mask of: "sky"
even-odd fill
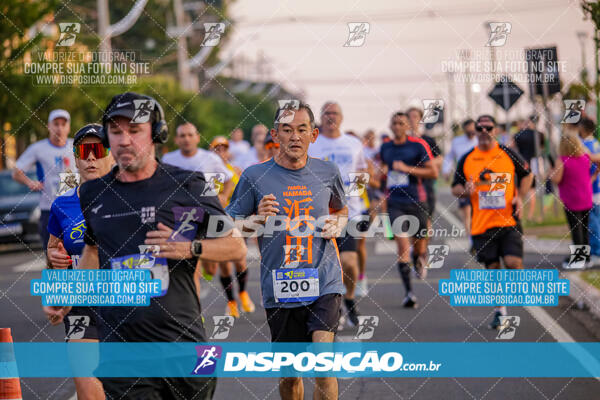
[[[237,0],[229,6],[235,29],[222,53],[254,59],[262,52],[268,61],[269,78],[280,83],[290,91],[303,93],[306,101],[317,111],[325,101],[334,100],[341,105],[344,115],[343,129],[362,133],[372,127],[378,132],[386,131],[391,113],[414,105],[422,105],[422,99],[443,99],[448,113],[458,120],[484,112],[494,113],[493,102],[486,96],[494,84],[489,76],[476,76],[478,86],[463,83],[466,75],[464,64],[460,65],[462,49],[471,49],[470,72],[483,72],[487,69],[496,69],[500,72],[511,72],[519,86],[528,93],[528,86],[518,74],[523,71],[523,48],[557,46],[562,84],[578,78],[582,65],[581,46],[576,32],[586,32],[585,49],[588,72],[593,68],[592,22],[585,21],[578,0],[531,0],[425,1],[336,0],[330,1]],[[490,47],[485,46],[490,36],[487,22],[507,22],[512,26],[504,45],[495,48],[497,65],[490,62]],[[369,24],[369,31],[361,47],[343,47],[349,36],[349,22],[365,22]],[[507,116],[512,119],[529,115],[533,109],[528,95],[523,95]],[[503,120],[505,113],[497,108],[496,114]],[[467,91],[471,98],[471,108],[467,107]],[[446,72],[452,68],[458,69],[452,76]]]

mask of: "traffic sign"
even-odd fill
[[[488,96],[501,107],[507,112],[517,101],[522,95],[524,93],[522,89],[518,86],[507,76],[503,76],[500,82],[496,83],[496,84],[489,93]]]

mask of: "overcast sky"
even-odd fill
[[[497,58],[501,63],[502,71],[522,72],[522,51],[528,47],[557,46],[563,84],[579,76],[581,65],[581,48],[576,32],[585,31],[588,35],[585,47],[588,71],[593,68],[592,22],[584,20],[578,1],[537,0],[475,1],[401,1],[359,0],[311,1],[237,0],[231,6],[231,15],[235,21],[234,32],[224,54],[234,51],[254,60],[261,50],[270,62],[271,77],[292,91],[303,91],[309,104],[318,109],[327,100],[336,100],[341,104],[344,114],[344,130],[352,129],[362,134],[367,128],[374,128],[379,132],[387,129],[390,113],[414,104],[421,104],[421,99],[443,98],[455,116],[466,117],[466,83],[454,81],[454,102],[449,94],[448,77],[444,69],[460,61],[459,49],[471,49],[474,69],[491,68],[489,47],[484,47],[490,36],[484,22],[509,22],[512,26],[505,45],[496,49]],[[493,84],[490,79],[479,82],[480,93],[472,92],[472,113],[491,112],[494,106],[486,96]],[[370,30],[362,47],[343,47],[349,35],[348,22],[368,22]],[[522,97],[511,111],[511,118],[528,115],[532,109],[527,95]],[[528,90],[526,82],[518,82],[522,89]],[[455,74],[456,81],[465,72]]]

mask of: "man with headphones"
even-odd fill
[[[122,269],[150,267],[153,277],[161,280],[161,294],[151,298],[149,306],[132,307],[115,305],[98,307],[98,334],[100,342],[202,342],[206,340],[194,275],[197,260],[224,261],[244,255],[246,250],[241,234],[233,238],[233,224],[226,221],[218,238],[207,238],[208,221],[213,215],[224,221],[226,215],[216,196],[205,196],[207,184],[202,174],[189,172],[160,162],[156,157],[155,143],[166,143],[168,131],[162,109],[156,100],[148,96],[128,92],[114,97],[104,112],[103,121],[116,165],[108,175],[82,184],[80,191],[80,202],[86,225],[85,246],[80,263],[83,268]],[[146,398],[201,399],[212,398],[217,378],[100,378],[108,398]]]

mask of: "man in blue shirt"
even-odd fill
[[[248,217],[256,213],[255,221],[265,224],[265,233],[258,238],[261,256],[261,284],[263,299],[273,342],[333,342],[340,316],[341,299],[344,288],[342,281],[342,269],[335,240],[339,236],[347,220],[348,210],[341,176],[336,164],[307,156],[309,145],[315,141],[320,131],[315,128],[314,115],[308,105],[299,103],[294,110],[282,109],[278,110],[271,134],[275,142],[280,144],[280,151],[274,158],[246,169],[241,176],[227,211],[232,217]],[[303,380],[298,377],[287,377],[280,380],[279,386],[281,398],[303,398]],[[337,398],[338,390],[336,377],[316,378],[316,390],[325,398]]]

